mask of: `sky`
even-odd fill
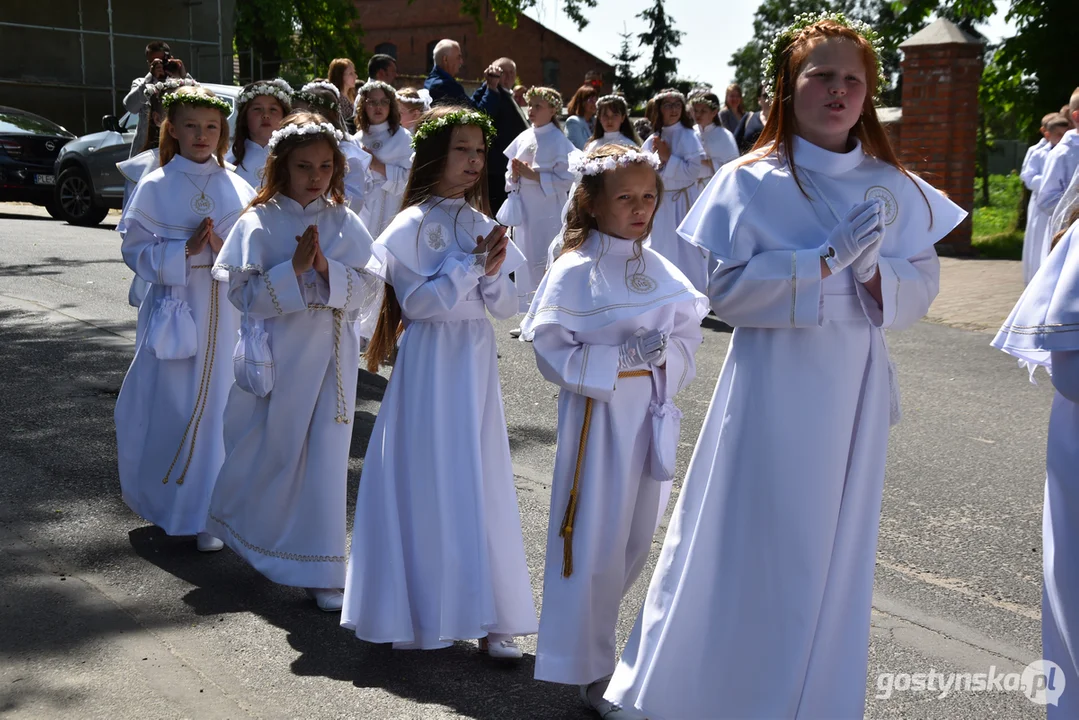
[[[677,52],[680,59],[678,77],[708,83],[721,88],[733,80],[734,71],[728,64],[732,53],[751,39],[753,16],[758,4],[753,0],[666,0],[665,7],[676,28],[685,32]],[[598,0],[596,8],[586,11],[591,23],[582,31],[578,31],[574,23],[561,12],[559,0],[539,0],[538,6],[526,11],[528,15],[601,58],[613,62],[610,55],[619,51],[621,32],[639,33],[645,29],[644,22],[635,16],[651,4],[654,0]],[[1004,20],[1004,11],[1008,3],[997,1],[998,13],[980,30],[992,43],[1015,33]],[[635,69],[639,71],[644,68],[643,58]]]

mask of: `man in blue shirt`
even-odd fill
[[[504,151],[517,136],[529,126],[527,117],[517,104],[512,92],[517,76],[517,67],[512,59],[504,57],[495,61],[486,71],[486,83],[478,88],[472,98],[472,104],[491,118],[495,126],[496,134],[488,154],[487,166],[491,212],[496,213],[506,199],[505,174],[509,163]]]
[[[460,46],[457,42],[449,39],[442,39],[436,45],[433,52],[434,64],[423,86],[430,92],[433,104],[459,104],[467,106],[472,106],[463,87],[455,78],[463,64],[463,58]]]

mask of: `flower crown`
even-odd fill
[[[287,112],[291,107],[293,89],[286,81],[280,78],[267,81],[260,81],[241,93],[237,99],[237,105],[241,106],[259,96],[272,96],[283,105]]]
[[[336,99],[340,100],[340,91],[336,86],[329,82],[324,80],[316,80],[306,84],[301,88],[301,92],[310,92],[313,90],[321,88],[332,92]]]
[[[161,96],[165,94],[174,92],[182,87],[194,87],[200,84],[192,78],[187,77],[183,78],[170,78],[161,82],[147,84],[144,88],[144,94],[148,101],[157,96]]]
[[[636,163],[644,163],[658,171],[662,162],[657,154],[627,147],[626,151],[616,155],[597,156],[578,150],[569,153],[569,159],[568,170],[576,176],[578,181],[585,176],[593,176],[627,167]]]
[[[323,135],[332,140],[335,147],[344,139],[344,134],[327,122],[320,123],[308,123],[300,125],[288,125],[273,132],[266,146],[268,152],[273,153],[278,144],[289,137],[313,135]]]
[[[173,92],[170,92],[162,97],[162,105],[166,110],[177,104],[191,105],[215,109],[221,112],[227,117],[232,113],[232,106],[227,102],[215,96],[210,96],[198,94]]]
[[[628,102],[624,96],[615,94],[611,94],[600,97],[597,101],[597,105],[611,103],[620,103],[628,108]]]
[[[397,95],[397,100],[402,103],[409,105],[417,105],[422,106],[424,110],[429,110],[431,106],[431,97],[429,92],[425,89],[420,89],[416,91],[418,96],[419,97],[411,97],[400,94]]]
[[[880,60],[883,50],[883,40],[879,33],[866,23],[858,20],[851,20],[841,13],[819,12],[821,13],[806,13],[796,16],[793,22],[785,28],[776,33],[771,43],[766,50],[762,61],[761,72],[762,81],[770,94],[775,95],[777,89],[779,69],[782,65],[782,58],[798,35],[805,29],[824,20],[830,20],[857,33],[869,43],[877,59],[877,96],[888,83]]]
[[[440,117],[427,120],[418,125],[413,134],[411,144],[412,148],[417,148],[419,144],[437,134],[446,128],[464,125],[472,125],[480,128],[483,132],[487,147],[491,146],[495,136],[495,129],[490,117],[483,113],[469,110],[456,110]]]
[[[389,84],[378,80],[369,80],[359,88],[358,95],[365,98],[374,90],[382,90],[388,99],[392,99],[396,98],[396,89]]]
[[[660,104],[667,99],[676,99],[680,101],[685,108],[686,106],[686,98],[684,94],[677,90],[671,90],[659,93],[652,98],[654,104]]]
[[[535,86],[528,89],[525,94],[526,103],[535,98],[539,98],[545,101],[557,112],[561,110],[563,106],[563,101],[561,96],[558,92],[551,88]]]
[[[698,104],[702,104],[713,110],[719,110],[720,106],[718,102],[705,97],[710,90],[699,90],[690,94],[688,101],[690,105]]]
[[[306,90],[293,93],[292,99],[293,103],[299,101],[304,103],[309,106],[320,107],[338,113],[340,112],[338,101],[329,99]]]

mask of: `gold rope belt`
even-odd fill
[[[219,296],[217,283],[211,278],[210,287],[209,312],[210,320],[207,332],[207,346],[204,353],[202,375],[193,413],[187,424],[178,449],[162,481],[163,484],[168,484],[170,476],[182,452],[189,433],[194,425],[189,453],[180,475],[175,482],[182,486],[194,454],[198,430],[209,397],[212,371],[215,356],[219,311]],[[210,269],[212,265],[192,265],[190,269]]]
[[[335,422],[339,424],[350,424],[351,420],[347,413],[347,404],[343,387],[340,353],[340,348],[342,325],[345,314],[343,310],[320,304],[310,304],[307,309],[318,310],[328,310],[332,311],[334,326],[334,347],[336,382],[337,404]]]
[[[580,478],[583,465],[590,424],[594,398],[586,397],[585,405],[574,476],[566,511],[558,535],[564,539],[564,551],[562,577],[570,577],[573,571],[572,538],[579,495]],[[652,371],[645,369],[619,372],[618,378],[645,377],[651,377]]]

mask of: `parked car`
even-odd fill
[[[12,201],[29,202],[46,207],[51,215],[57,217],[57,208],[54,202],[54,188],[55,182],[54,163],[63,146],[77,137],[57,124],[41,116],[11,107],[0,106],[0,202]]]
[[[128,158],[139,120],[138,114],[126,113],[120,117],[109,115],[102,118],[103,131],[80,137],[64,146],[55,161],[55,204],[60,218],[74,225],[96,225],[104,219],[110,209],[121,209],[124,189],[124,179],[115,164]],[[202,84],[233,107],[228,119],[231,138],[235,128],[236,100],[242,88],[238,86]]]

